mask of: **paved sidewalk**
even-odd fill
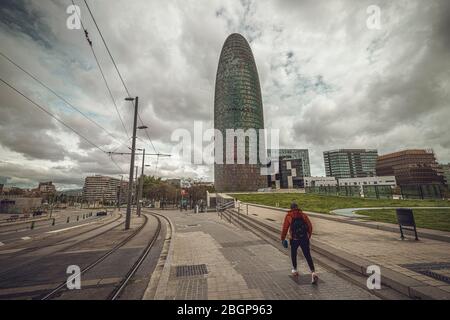
[[[412,236],[408,236],[406,240],[401,241],[399,233],[390,232],[321,218],[315,215],[310,215],[313,226],[313,236],[312,240],[346,252],[397,272],[416,280],[426,285],[436,287],[450,293],[450,243],[423,238],[416,242]],[[277,210],[255,206],[249,206],[248,213],[253,217],[263,219],[267,223],[280,226],[286,213]],[[246,206],[241,211],[246,214]]]
[[[320,276],[319,284],[315,286],[310,284],[310,275],[303,257],[299,258],[299,270],[301,275],[297,280],[290,275],[291,264],[289,256],[250,232],[237,227],[221,219],[214,212],[195,214],[176,211],[161,211],[160,213],[170,218],[176,230],[172,239],[172,245],[167,262],[169,266],[165,269],[166,275],[162,274],[154,299],[315,299],[377,299],[371,293],[349,282],[326,270],[316,262],[316,268]]]

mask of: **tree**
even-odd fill
[[[158,178],[151,176],[145,176],[143,184],[143,197],[149,199],[153,201],[163,201],[171,203],[175,203],[177,201],[177,197],[180,189],[158,177]]]

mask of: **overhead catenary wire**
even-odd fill
[[[129,98],[131,95],[126,85],[122,75],[119,70],[114,58],[113,57],[104,37],[99,27],[91,9],[87,1],[88,0],[84,0],[84,2],[93,21],[100,36],[107,51],[114,66],[123,86]],[[144,130],[149,141],[155,153],[158,153],[146,128]],[[145,125],[144,124],[140,115],[138,111],[138,117],[141,124],[141,125]]]
[[[118,164],[117,163],[113,158],[113,156],[111,152],[109,155],[111,160],[116,166],[118,168],[121,170],[121,174],[122,173],[126,171]]]
[[[103,70],[93,47],[93,43],[89,37],[89,33],[85,27],[83,22],[81,18],[78,14],[78,11],[76,10],[77,15],[79,19],[85,35],[85,37],[88,43],[95,60],[100,72],[107,89],[110,97],[112,101],[119,119],[127,137],[130,137],[118,108],[111,90]],[[71,0],[73,5],[75,6],[74,0]]]
[[[28,71],[22,67],[5,54],[4,53],[0,51],[0,55],[2,56],[8,61],[20,70],[22,71],[42,86],[48,90],[67,105],[80,114],[86,119],[101,129],[117,142],[121,143],[120,142],[115,136],[100,124],[96,121],[92,119],[87,115],[68,101],[54,90],[51,88]]]
[[[2,78],[0,76],[0,81],[7,86],[12,90],[27,100],[33,105],[65,127],[67,128],[88,143],[103,153],[107,154],[109,153],[102,148],[72,127],[64,122],[64,121],[60,119],[55,115],[26,95],[11,84]],[[122,169],[113,161],[119,169],[123,172],[123,169]]]

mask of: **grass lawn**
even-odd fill
[[[378,207],[450,207],[450,201],[438,200],[403,200],[381,199],[371,199],[331,196],[311,194],[291,193],[262,193],[260,194],[231,194],[231,196],[245,202],[274,206],[278,203],[280,208],[289,208],[291,202],[296,201],[303,210],[322,213],[328,213],[332,210],[336,209],[351,208]]]
[[[450,201],[438,200],[403,200],[381,199],[371,199],[331,196],[311,194],[289,193],[270,193],[264,194],[233,194],[230,195],[244,202],[273,206],[279,205],[282,208],[289,208],[291,202],[296,201],[303,210],[322,213],[328,213],[332,210],[346,208],[385,207],[450,207]],[[426,228],[445,231],[450,231],[450,209],[434,209],[430,210],[422,209],[414,209],[415,220],[418,227]],[[397,224],[395,210],[384,209],[382,210],[361,210],[356,213],[369,216],[371,220]]]
[[[430,210],[424,209],[414,209],[414,216],[417,227],[446,231],[450,232],[450,209],[434,209]],[[395,210],[380,209],[382,210],[361,210],[356,213],[369,216],[369,219],[375,221],[392,223],[396,224],[397,222]]]

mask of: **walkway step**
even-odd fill
[[[396,233],[399,233],[399,229],[398,225],[394,224],[378,222],[374,221],[363,220],[355,218],[335,215],[331,214],[318,213],[305,211],[309,215],[316,218],[359,226]],[[450,243],[450,233],[442,231],[426,229],[422,228],[418,228],[417,230],[419,238],[423,238],[440,241],[446,242]],[[286,209],[275,207],[251,203],[250,205],[256,207],[278,211],[285,213]],[[411,235],[414,234],[408,231],[404,234]],[[248,203],[241,202],[241,207]]]
[[[339,263],[328,258],[324,255],[316,252],[313,258],[316,260],[326,268],[339,276],[368,291],[373,294],[382,299],[389,300],[406,300],[410,298],[406,295],[402,294],[388,287],[385,287],[380,290],[369,290],[366,283],[367,279],[367,276],[357,272]],[[274,229],[271,225],[266,230],[253,219],[240,216],[234,211],[229,210],[224,212],[223,215],[225,219],[237,225],[239,225],[251,231],[277,248],[285,254],[289,255],[289,250],[281,247],[278,233]]]
[[[413,299],[438,299],[450,300],[450,293],[435,287],[429,286],[419,281],[387,268],[381,266],[382,284],[391,288]],[[347,252],[330,246],[315,240],[311,245],[311,249],[316,252],[339,264],[345,266],[361,275],[366,276],[367,267],[375,264],[370,261],[351,254]],[[248,216],[243,214],[239,214],[234,210],[227,210],[232,213],[234,217],[230,219],[232,220],[244,222],[249,224],[250,228],[254,228],[258,230],[264,235],[268,236],[277,241],[278,241],[279,230],[273,225],[266,221],[258,220],[257,218]]]

